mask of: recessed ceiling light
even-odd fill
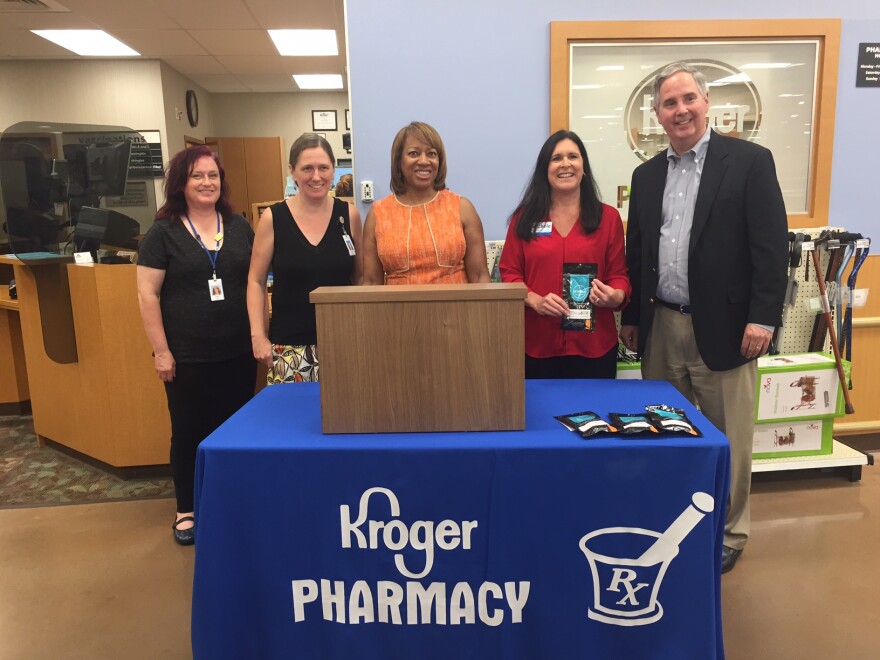
[[[308,74],[306,75],[299,74],[291,76],[301,90],[328,89],[343,89],[342,75],[338,74]]]
[[[30,30],[35,34],[79,55],[84,56],[139,56],[140,54],[102,30]]]
[[[285,56],[338,56],[338,48],[335,30],[303,29],[281,29],[279,30],[268,30],[269,35],[280,55]]]

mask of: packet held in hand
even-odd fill
[[[698,437],[702,437],[701,433],[690,421],[683,410],[679,409],[663,404],[652,405],[646,406],[647,413],[649,418],[656,427],[665,432],[684,432]]]
[[[570,316],[562,318],[562,330],[586,331],[592,332],[594,328],[593,308],[589,299],[589,295],[592,281],[597,275],[597,263],[563,263],[562,296],[570,310]]]
[[[610,413],[609,416],[621,433],[625,434],[648,433],[658,433],[658,431],[649,419],[647,414],[638,413],[634,414],[618,413]]]
[[[586,438],[601,432],[611,433],[615,433],[616,429],[603,420],[595,413],[591,411],[586,411],[567,415],[563,415],[554,417],[570,430],[579,432],[582,436]]]

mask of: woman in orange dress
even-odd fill
[[[446,188],[446,154],[441,138],[434,128],[424,123],[414,122],[399,131],[392,144],[391,159],[391,182],[392,194],[375,203],[364,223],[364,284],[458,284],[490,281],[487,264],[482,223],[472,203]]]

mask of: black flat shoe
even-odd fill
[[[727,573],[733,569],[742,552],[742,549],[734,549],[723,545],[722,550],[721,573]]]
[[[172,525],[173,533],[175,541],[180,545],[186,546],[194,544],[195,530],[194,526],[190,528],[182,530],[178,529],[177,525],[182,522],[189,521],[195,522],[193,516],[185,516],[176,520]]]

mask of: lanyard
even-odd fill
[[[219,250],[220,240],[222,239],[221,226],[221,217],[218,211],[217,214],[217,232],[215,236],[216,246],[216,251],[212,254],[205,245],[202,239],[196,230],[187,213],[185,217],[196,239],[208,256],[211,262],[213,274],[213,278],[217,280],[216,269],[216,261]]]

